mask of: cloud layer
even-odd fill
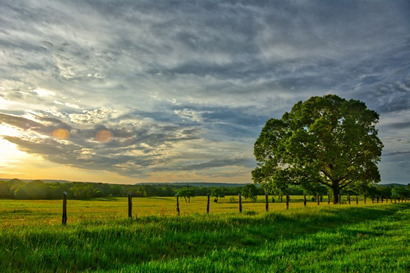
[[[103,1],[33,1],[22,3],[14,1],[0,1],[2,13],[0,17],[0,123],[21,131],[18,135],[3,134],[3,138],[15,144],[22,150],[56,163],[88,169],[112,171],[139,181],[154,180],[159,173],[183,180],[211,179],[223,181],[229,177],[245,183],[250,181],[250,171],[255,164],[252,153],[253,144],[266,120],[271,117],[279,117],[299,100],[304,100],[314,95],[334,93],[346,98],[359,99],[381,114],[380,134],[385,145],[381,169],[383,182],[408,182],[408,174],[398,175],[398,170],[409,169],[410,115],[410,7],[409,1],[255,1]],[[106,129],[113,135],[109,142],[97,141],[96,133]],[[60,128],[70,131],[70,136],[65,139],[56,138],[53,132]]]

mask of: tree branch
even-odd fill
[[[346,188],[347,186],[354,182],[354,180],[351,180],[349,181],[345,184],[340,186],[339,188],[342,189]]]

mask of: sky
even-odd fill
[[[102,1],[98,0],[56,1],[29,0],[25,1],[0,0],[0,178],[41,179],[54,179],[116,183],[163,182],[252,182],[250,171],[257,165],[253,154],[253,145],[268,118],[279,118],[296,103],[314,96],[335,94],[346,99],[358,99],[380,114],[379,137],[385,145],[379,167],[382,183],[410,183],[410,0],[363,1],[211,1]]]

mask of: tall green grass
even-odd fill
[[[84,218],[64,226],[56,223],[50,223],[40,220],[44,215],[39,211],[29,213],[21,209],[13,213],[23,218],[28,214],[33,221],[20,224],[4,225],[6,217],[2,215],[0,225],[0,272],[7,272],[172,272],[410,272],[409,256],[410,205],[407,203],[372,206],[315,206],[265,213],[254,213],[250,211],[243,213],[200,214],[185,216],[146,216],[131,220],[124,218]]]

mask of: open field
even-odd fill
[[[176,216],[175,198],[133,198],[133,220],[127,219],[127,198],[86,201],[68,200],[68,226],[61,225],[61,201],[34,201],[0,200],[0,267],[2,272],[67,272],[85,271],[112,272],[348,272],[408,272],[410,268],[410,203],[385,204],[372,204],[369,199],[367,204],[331,205],[310,202],[305,209],[300,201],[291,204],[287,212],[284,203],[269,204],[271,212],[265,213],[263,198],[257,203],[244,202],[242,215],[238,213],[237,196],[233,204],[228,196],[216,203],[211,202],[210,215],[206,215],[206,197],[194,197],[190,203],[180,202],[181,216]]]
[[[25,224],[30,225],[33,220],[38,223],[51,224],[57,224],[61,223],[62,206],[62,200],[10,200],[0,199],[0,223],[11,226]],[[127,198],[102,198],[90,200],[68,200],[68,223],[76,223],[83,220],[104,219],[122,219],[128,215],[128,204]],[[133,205],[133,217],[152,216],[173,216],[177,214],[176,209],[176,197],[135,197],[132,199]],[[207,197],[202,196],[191,198],[191,203],[185,202],[184,198],[180,198],[180,210],[182,216],[206,214]],[[232,213],[236,214],[238,211],[238,196],[226,196],[215,203],[211,197],[210,206],[210,214],[221,214]],[[243,213],[253,214],[265,212],[265,196],[259,196],[256,204],[242,198],[242,203]],[[285,196],[282,203],[275,195],[276,201],[271,204],[272,196],[269,197],[269,210],[274,212],[286,210]],[[303,207],[303,196],[291,196],[290,205],[291,210]],[[307,207],[318,207],[317,202],[310,201],[312,197],[308,197]],[[363,200],[359,198],[359,205],[356,205],[354,198],[352,196],[351,206],[364,206]],[[325,196],[320,206],[329,206]],[[366,206],[371,205],[382,205],[382,203],[372,204],[368,197]],[[348,206],[344,197],[345,204],[339,206]]]

